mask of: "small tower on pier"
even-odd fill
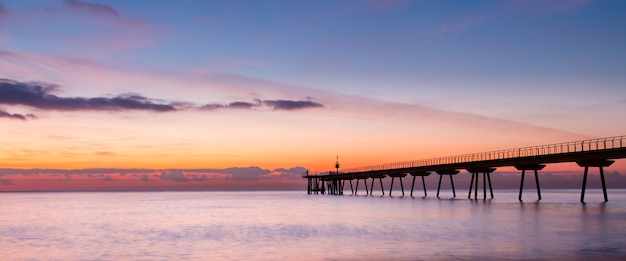
[[[339,171],[340,165],[338,161],[338,156],[337,154],[337,158],[335,166],[336,170],[336,174],[339,174]]]

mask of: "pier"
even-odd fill
[[[351,194],[358,195],[359,183],[364,183],[366,195],[371,195],[377,178],[383,195],[385,195],[382,179],[388,177],[392,178],[389,193],[390,197],[393,189],[393,181],[398,177],[404,197],[404,190],[402,179],[408,175],[413,177],[410,195],[413,196],[416,177],[421,177],[424,193],[427,197],[426,186],[424,177],[436,172],[439,177],[437,195],[439,199],[441,186],[444,176],[448,176],[452,189],[453,197],[457,197],[454,185],[454,176],[465,170],[472,174],[469,190],[468,198],[472,198],[472,191],[474,199],[478,199],[478,184],[482,174],[483,199],[487,199],[487,187],[489,187],[490,198],[494,197],[491,182],[491,173],[495,172],[499,167],[514,167],[521,172],[519,198],[521,202],[526,171],[533,171],[537,190],[537,198],[541,201],[541,193],[538,173],[548,164],[558,163],[573,162],[584,169],[580,201],[584,203],[589,168],[599,168],[604,200],[608,201],[604,172],[604,168],[610,166],[618,159],[626,158],[626,136],[611,137],[510,149],[419,160],[376,165],[347,169],[340,173],[338,159],[335,166],[336,170],[318,174],[305,173],[301,176],[308,179],[308,194],[320,194],[343,195],[347,181],[350,186]],[[371,179],[369,192],[367,186],[367,179]],[[354,188],[352,181],[356,181]]]

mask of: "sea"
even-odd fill
[[[395,190],[392,197],[374,192],[374,196],[360,195],[308,195],[305,188],[299,191],[210,192],[206,191],[116,192],[40,192],[0,193],[0,260],[7,260],[626,260],[626,189],[609,189],[609,201],[604,204],[601,190],[587,189],[585,204],[580,203],[580,190],[542,190],[542,201],[537,201],[536,191],[524,191],[524,202],[517,201],[518,190],[494,190],[494,199],[482,199],[482,190],[478,200],[467,198],[467,192],[457,191],[457,197],[453,199],[451,190],[442,191],[438,200],[435,191],[428,191],[428,196],[417,190],[412,197]]]

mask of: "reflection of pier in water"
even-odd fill
[[[463,168],[472,174],[469,190],[468,199],[474,191],[474,199],[478,198],[478,185],[481,173],[482,177],[483,198],[487,199],[487,185],[490,191],[490,197],[493,198],[493,192],[491,184],[491,174],[499,167],[513,166],[518,170],[522,171],[519,196],[521,202],[526,171],[534,171],[538,200],[541,196],[538,171],[543,169],[549,163],[576,162],[580,167],[584,167],[584,174],[580,201],[584,202],[589,167],[599,168],[605,203],[608,199],[604,174],[604,167],[608,167],[617,159],[626,158],[626,136],[612,137],[571,142],[478,153],[412,161],[377,165],[348,169],[340,173],[338,161],[336,165],[336,171],[330,171],[325,174],[313,174],[305,173],[302,177],[308,179],[308,194],[328,193],[334,195],[343,195],[345,184],[348,180],[352,194],[358,195],[359,183],[364,183],[366,195],[372,195],[375,182],[378,178],[382,194],[385,194],[382,179],[388,177],[392,178],[389,193],[391,195],[395,178],[399,178],[403,197],[404,193],[402,179],[408,175],[413,176],[410,196],[413,196],[416,177],[421,177],[424,196],[427,196],[426,187],[424,177],[434,173],[439,174],[439,182],[436,196],[439,197],[442,180],[444,176],[448,176],[452,187],[453,196],[456,197],[453,176],[458,175]],[[372,179],[368,191],[368,179]],[[356,186],[353,186],[352,180],[356,180]]]

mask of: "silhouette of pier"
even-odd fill
[[[539,173],[547,164],[573,162],[584,169],[580,202],[584,202],[589,168],[599,168],[604,198],[604,202],[608,201],[604,172],[604,167],[609,167],[617,159],[626,158],[626,136],[611,137],[577,141],[519,148],[418,160],[376,165],[347,169],[340,173],[338,159],[335,166],[336,170],[318,174],[303,173],[302,177],[308,179],[308,194],[320,194],[342,195],[347,181],[352,194],[358,195],[359,183],[364,183],[366,196],[372,194],[376,179],[378,179],[381,191],[385,195],[382,179],[388,177],[392,178],[389,193],[391,197],[395,178],[399,179],[403,197],[404,191],[402,179],[408,175],[413,176],[410,196],[413,196],[416,177],[421,177],[424,196],[427,196],[425,178],[435,172],[439,177],[437,195],[439,199],[442,181],[444,176],[448,176],[452,189],[453,197],[457,197],[453,177],[466,169],[472,176],[469,188],[468,198],[472,198],[472,192],[474,192],[474,199],[478,199],[478,183],[482,173],[483,200],[487,198],[487,186],[489,187],[490,197],[494,198],[491,182],[491,173],[495,172],[497,168],[513,166],[521,172],[519,198],[521,202],[526,171],[534,171],[538,200],[541,200]],[[367,179],[371,179],[369,191],[367,187]],[[355,179],[356,186],[352,186]]]

